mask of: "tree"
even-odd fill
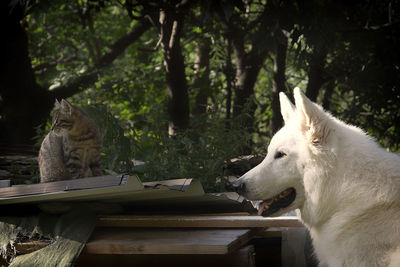
[[[197,115],[205,115],[207,106],[207,101],[210,96],[210,82],[209,78],[210,70],[210,62],[211,42],[210,38],[207,37],[201,40],[197,40],[196,44],[195,53],[194,78],[193,87],[198,88],[198,92],[195,99],[195,105],[193,113]]]
[[[270,128],[272,133],[277,132],[282,126],[283,120],[280,114],[279,93],[282,92],[286,92],[286,74],[285,76],[286,68],[286,63],[287,51],[288,47],[287,38],[281,29],[276,31],[276,45],[274,59],[273,58],[274,66],[273,84],[272,91],[273,95],[271,105],[272,113],[271,124]]]
[[[20,23],[23,19],[25,15],[25,10],[21,5],[11,6],[8,1],[1,1],[1,15],[5,20],[5,31],[3,35],[4,40],[2,50],[3,55],[2,66],[0,72],[0,99],[1,103],[0,116],[0,125],[1,127],[0,140],[6,140],[9,142],[30,142],[35,132],[34,126],[42,122],[41,114],[47,114],[52,104],[41,100],[49,98],[46,90],[36,82],[35,75],[32,69],[31,62],[28,53],[28,41],[24,24]]]
[[[379,138],[386,145],[398,150],[398,139],[394,133],[400,119],[395,111],[398,106],[398,96],[400,92],[398,87],[400,71],[398,67],[400,56],[398,48],[400,28],[400,22],[396,17],[400,9],[399,2],[390,0],[376,2],[363,1],[359,2],[350,2],[324,1],[320,3],[316,1],[299,1],[297,21],[301,22],[296,26],[297,36],[296,41],[302,49],[297,54],[307,63],[304,67],[307,71],[308,81],[306,94],[313,99],[318,99],[317,96],[322,96],[324,106],[329,108],[335,115],[347,121],[360,126]]]
[[[83,1],[54,2],[21,0],[1,3],[3,17],[7,22],[2,51],[4,55],[0,77],[1,105],[0,109],[1,139],[7,142],[31,142],[30,138],[35,135],[35,127],[48,119],[55,98],[69,98],[78,104],[104,103],[108,106],[125,127],[126,135],[139,139],[142,134],[152,138],[159,129],[167,130],[168,125],[176,140],[183,137],[187,131],[196,130],[200,133],[212,122],[220,120],[231,130],[238,123],[256,141],[269,138],[281,125],[278,97],[279,93],[300,85],[310,98],[320,102],[337,116],[367,129],[395,149],[400,139],[397,133],[399,82],[399,4],[397,0],[345,2],[328,0],[292,1],[210,1],[165,0],[161,1],[101,1],[97,0]],[[191,124],[191,119],[199,116],[205,120],[203,126]],[[248,146],[247,152],[258,147],[253,143]],[[200,136],[189,135],[195,140],[201,141]]]
[[[153,23],[156,25],[159,31],[160,41],[164,56],[164,62],[166,74],[166,80],[168,92],[168,110],[170,118],[169,125],[169,133],[172,137],[177,130],[184,130],[188,128],[189,124],[189,107],[188,88],[186,79],[184,59],[180,42],[184,25],[184,9],[186,5],[184,2],[171,0],[160,3],[143,3],[150,11]],[[150,5],[157,6],[156,13]]]
[[[225,33],[227,41],[232,47],[235,60],[235,74],[233,114],[233,120],[243,113],[244,108],[248,103],[248,120],[246,120],[245,127],[252,132],[254,121],[254,114],[256,106],[252,97],[254,97],[254,87],[260,70],[264,64],[269,52],[268,48],[265,44],[266,29],[268,29],[267,18],[269,10],[268,6],[256,7],[262,11],[256,10],[258,14],[253,20],[244,20],[240,17],[245,13],[245,7],[243,2],[235,2],[236,6],[243,13],[239,14],[234,14],[235,6],[233,3],[220,1],[215,4],[215,10],[219,21]],[[251,35],[247,35],[250,31]],[[249,10],[252,7],[248,6]]]
[[[146,19],[142,19],[130,30],[113,44],[109,46],[103,55],[98,55],[95,63],[80,75],[69,80],[65,84],[54,87],[51,91],[37,83],[34,71],[31,64],[31,60],[28,54],[29,47],[25,29],[25,18],[27,10],[24,7],[24,3],[21,2],[13,3],[3,0],[1,9],[6,20],[7,29],[5,36],[7,41],[4,50],[6,55],[3,67],[0,74],[0,94],[2,101],[2,105],[0,121],[1,128],[5,129],[0,137],[3,142],[20,143],[33,143],[32,139],[35,135],[35,127],[46,121],[55,99],[67,98],[85,89],[98,79],[98,71],[110,65],[118,56],[122,54],[127,47],[138,39],[151,25]]]

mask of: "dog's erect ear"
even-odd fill
[[[295,115],[295,107],[288,98],[283,92],[280,92],[279,94],[280,106],[281,113],[285,123],[288,123]]]
[[[312,144],[317,145],[324,143],[329,135],[330,131],[331,131],[329,123],[329,115],[323,111],[323,109],[318,105],[309,100],[301,91],[297,86],[294,90],[294,95],[297,113],[301,131],[306,135]]]

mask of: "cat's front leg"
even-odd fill
[[[92,176],[102,176],[103,173],[102,172],[101,166],[100,162],[95,162],[90,164],[90,168],[92,173]]]
[[[100,148],[99,148],[95,147],[97,148],[91,150],[90,152],[91,156],[91,160],[89,164],[89,167],[93,176],[102,176],[103,172],[102,171],[101,165]]]
[[[85,174],[83,166],[79,163],[81,162],[68,162],[67,164],[67,168],[70,173],[72,179],[77,179],[85,177]]]

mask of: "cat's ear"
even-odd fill
[[[69,114],[72,114],[73,107],[72,106],[69,102],[64,99],[62,99],[61,102],[61,107],[63,110],[65,112]]]
[[[55,108],[58,109],[59,109],[61,105],[59,101],[56,99],[55,102]]]

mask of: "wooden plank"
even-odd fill
[[[136,203],[149,204],[152,200],[154,204],[165,203],[165,200],[169,200],[176,199],[171,203],[182,203],[182,199],[198,199],[205,194],[199,179],[183,179],[175,180],[173,190],[163,183],[158,184],[155,188],[144,185],[136,175],[131,176],[124,176],[121,180],[120,185],[115,186],[97,187],[102,185],[97,183],[95,186],[82,190],[76,187],[68,187],[62,189],[64,191],[35,193],[29,191],[26,185],[17,187],[25,192],[22,193],[29,195],[22,195],[10,197],[2,197],[0,194],[0,205],[17,204],[21,203],[32,204],[32,203],[74,201],[97,201],[128,204],[133,202]],[[17,185],[9,193],[10,188],[0,188],[0,193],[2,189],[7,193],[13,194]],[[184,188],[184,191],[176,190],[179,182],[182,184],[181,188]],[[84,178],[90,181],[98,177]],[[82,179],[71,181],[62,181],[65,182],[74,182]],[[42,185],[38,183],[39,188],[43,189]]]
[[[126,197],[130,196],[135,194],[132,193],[145,192],[142,184],[137,176],[129,176],[122,179],[124,184],[126,185],[95,188],[92,188],[84,190],[69,190],[58,192],[42,194],[28,195],[14,197],[0,198],[0,205],[24,203],[28,204],[29,203],[54,202],[69,201],[93,201],[91,200],[102,201],[112,200],[119,201],[115,198]],[[84,178],[87,179],[95,179],[93,178]],[[159,189],[160,192],[164,190]]]
[[[282,232],[281,227],[269,227],[271,228],[266,228],[262,231],[258,232],[256,236],[254,238],[268,239],[269,238],[281,238],[282,236]]]
[[[143,184],[145,188],[158,188],[161,186],[167,186],[169,189],[182,191],[186,191],[189,187],[193,179],[173,179],[169,180],[160,181],[148,182],[144,182]]]
[[[255,267],[255,250],[253,245],[249,245],[247,246],[242,248],[237,251],[237,253],[232,253],[232,257],[234,254],[237,258],[235,262],[230,262],[229,266],[240,266]]]
[[[53,182],[36,184],[26,185],[17,185],[10,187],[0,188],[0,198],[5,198],[22,196],[40,194],[53,193],[63,191],[67,191],[87,189],[100,188],[114,186],[120,186],[122,181],[123,181],[124,175],[118,175],[116,176],[110,176],[92,177],[72,180],[68,180]]]
[[[0,180],[0,188],[9,188],[10,186],[11,180]]]
[[[133,254],[118,255],[106,254],[88,254],[84,251],[80,255],[75,265],[76,267],[97,266],[129,266],[164,267],[189,266],[194,267],[215,266],[222,267],[220,266],[238,267],[255,267],[254,246],[250,245],[228,254],[207,255],[195,254],[174,254],[152,255],[141,254],[137,255]],[[273,266],[281,266],[279,265],[270,265]]]
[[[238,249],[250,240],[250,239],[256,232],[249,229],[210,230],[202,229],[191,230],[185,229],[142,229],[104,228],[95,230],[89,241],[85,246],[84,253],[93,254],[226,254],[234,251]]]
[[[177,228],[181,227],[194,228],[253,228],[276,227],[302,227],[303,225],[296,216],[269,217],[255,216],[196,216],[178,215],[140,216],[133,216],[126,215],[122,216],[106,216],[100,217],[97,226],[104,227],[153,227],[155,228],[160,227]]]
[[[14,245],[16,252],[18,255],[27,254],[48,246],[51,242],[49,241],[43,241],[37,240],[39,241],[32,241],[19,243],[15,243]]]

